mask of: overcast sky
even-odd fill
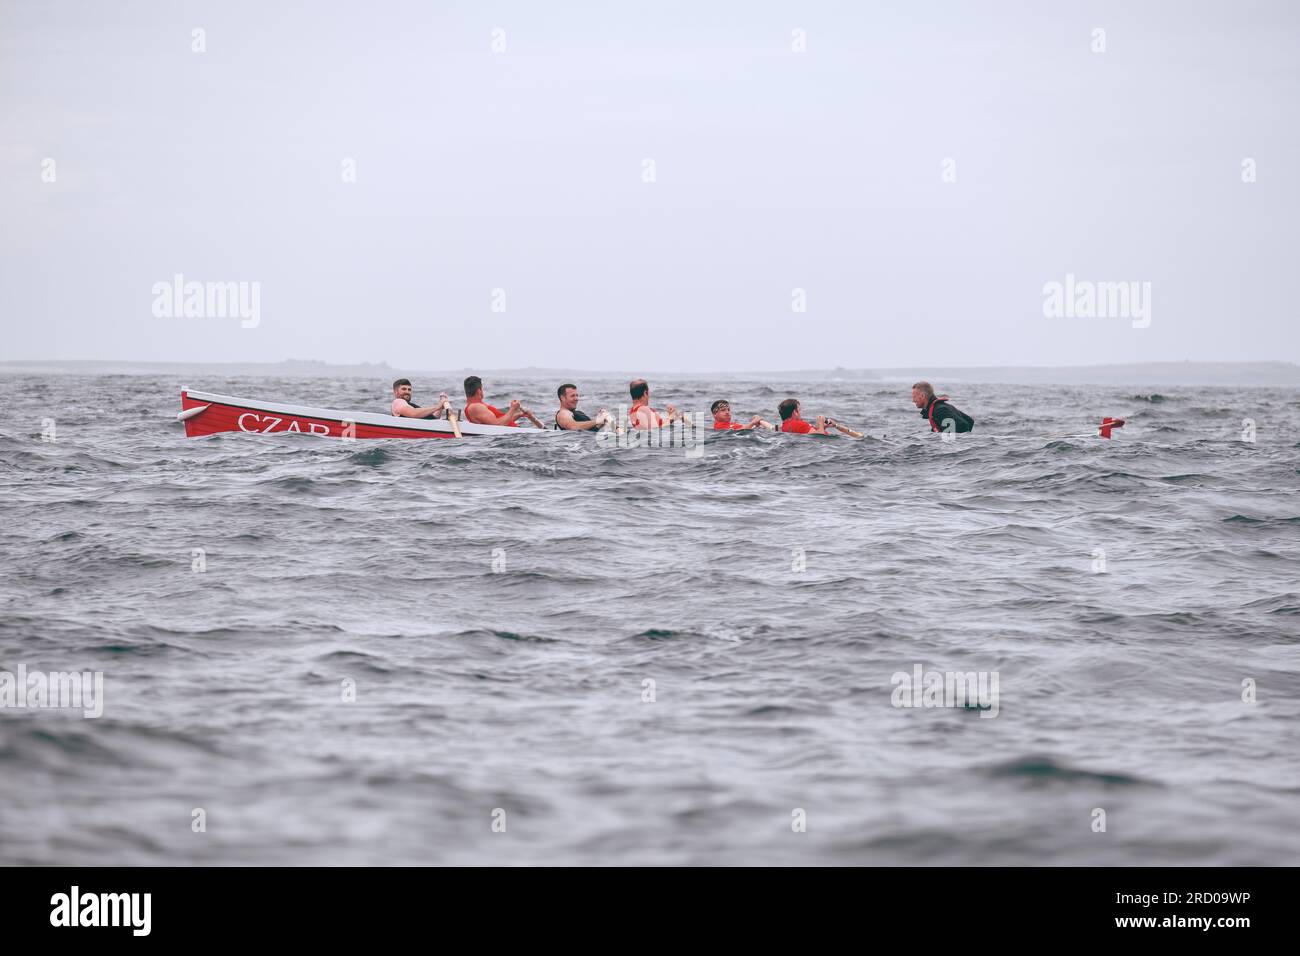
[[[1300,3],[1161,3],[463,2],[1,2],[0,7],[0,359],[319,360],[430,368],[545,366],[689,371],[799,368],[1100,363],[1157,360],[1300,360],[1300,321],[1294,292],[1300,236]],[[188,282],[259,282],[258,325],[247,329],[238,317],[157,318],[153,287],[180,272]],[[1044,283],[1077,280],[1150,282],[1150,320],[1044,316]],[[806,312],[794,311],[794,289],[806,290]]]

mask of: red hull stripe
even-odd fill
[[[220,403],[200,401],[182,393],[182,410],[207,405],[207,410],[184,421],[185,431],[189,438],[225,432],[239,432],[269,434],[290,433],[313,434],[325,437],[344,438],[346,429],[350,429],[352,438],[361,439],[404,438],[418,439],[455,437],[449,432],[434,431],[396,426],[380,426],[364,423],[348,423],[340,419],[286,414]]]

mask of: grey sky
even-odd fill
[[[88,3],[5,1],[0,7],[1,358],[382,361],[413,368],[538,366],[694,370],[1087,363],[1162,360],[1300,359],[1293,280],[1300,241],[1300,6],[1289,3],[418,3]],[[1045,318],[1042,287],[1070,273],[1082,280],[1151,282],[1151,326],[1137,329],[1128,318]],[[238,318],[155,318],[152,287],[178,273],[188,280],[260,282],[260,324],[243,329]],[[806,289],[807,312],[792,312],[792,289]],[[192,52],[192,29],[206,30],[206,53]],[[1242,159],[1256,161],[1257,182],[1242,182]],[[956,160],[956,183],[940,181],[945,158]],[[505,289],[505,313],[491,312],[493,288]],[[356,159],[356,182],[343,182],[343,159]],[[807,52],[792,51],[794,29],[806,30]],[[1105,53],[1092,53],[1094,28],[1105,29]],[[657,182],[643,183],[643,159],[654,160]],[[42,182],[44,159],[55,160],[55,182]],[[495,28],[504,30],[505,52],[491,50]]]

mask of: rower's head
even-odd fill
[[[469,376],[464,381],[464,387],[465,395],[467,400],[481,400],[482,396],[482,381],[480,377],[476,376]]]
[[[569,383],[560,385],[557,389],[557,395],[561,408],[570,411],[574,411],[577,407],[579,400],[579,393],[576,385]]]
[[[631,381],[629,385],[630,396],[634,402],[641,400],[644,397],[648,399],[650,388],[646,380],[642,379]]]
[[[925,408],[929,401],[934,398],[934,390],[931,384],[926,381],[921,381],[916,383],[912,387],[912,400],[915,406],[919,408]]]
[[[712,404],[711,411],[716,422],[727,424],[732,422],[731,408],[728,401],[724,399],[719,399]]]
[[[778,407],[778,412],[783,422],[792,418],[800,421],[800,404],[796,398],[788,398],[782,401]]]
[[[393,391],[394,397],[409,401],[412,396],[412,386],[410,380],[405,378],[399,378],[393,382]]]

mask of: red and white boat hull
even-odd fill
[[[238,432],[264,434],[296,433],[348,439],[422,438],[455,438],[450,422],[443,420],[413,419],[366,412],[352,413],[194,391],[186,387],[181,390],[181,411],[177,416],[184,424],[187,437],[194,437],[226,432]],[[546,434],[540,430],[460,422],[460,430],[464,436]]]

